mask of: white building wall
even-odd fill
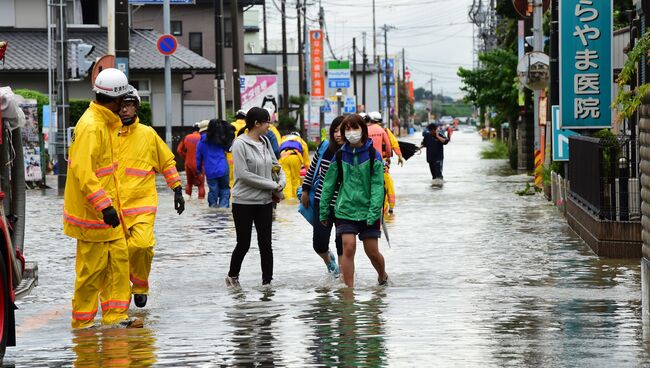
[[[46,0],[20,0],[15,2],[15,27],[20,28],[46,28],[47,18],[47,4]],[[6,0],[2,0],[4,3]]]
[[[2,0],[0,3],[0,27],[15,27],[15,0]]]

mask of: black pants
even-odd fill
[[[228,275],[231,277],[238,277],[240,273],[242,263],[250,247],[253,222],[256,229],[261,259],[262,279],[264,284],[270,283],[273,275],[272,229],[272,221],[273,209],[271,203],[264,205],[250,205],[233,203],[232,206],[233,217],[236,230],[237,243],[232,255]]]
[[[430,170],[432,177],[432,179],[443,179],[442,171],[443,169],[443,160],[439,160],[435,161],[430,161],[429,164]]]
[[[320,254],[328,252],[332,228],[335,221],[333,207],[330,212],[330,219],[327,226],[324,226],[318,219],[313,226],[313,248],[316,253]],[[342,237],[339,235],[335,235],[335,240],[337,252],[339,256],[343,254],[342,243]],[[314,208],[317,217],[319,217],[319,208],[320,202],[317,198],[314,204]]]

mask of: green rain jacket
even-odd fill
[[[335,218],[356,221],[366,221],[370,226],[380,219],[385,195],[384,190],[383,162],[379,153],[375,151],[375,157],[371,160],[369,149],[373,142],[369,139],[364,146],[357,148],[352,148],[346,142],[341,149],[341,157],[343,173],[339,189],[338,185],[339,167],[337,160],[339,155],[335,155],[330,165],[324,180],[320,203],[320,221],[329,221],[331,199],[338,188],[338,194],[335,206]],[[370,165],[374,165],[372,178],[370,172]]]

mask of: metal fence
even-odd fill
[[[570,196],[601,219],[615,221],[640,221],[640,208],[641,204],[637,165],[630,162],[630,157],[639,157],[635,154],[638,149],[636,142],[627,137],[597,138],[581,136],[573,136],[569,141],[571,156],[569,163]]]

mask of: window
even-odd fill
[[[224,47],[232,47],[232,25],[231,18],[224,18],[224,33],[223,31],[224,37]]]
[[[150,82],[149,80],[133,80],[133,79],[128,82],[133,86],[133,87],[137,89],[142,101],[145,102],[150,102],[151,91]]]
[[[171,31],[172,35],[177,36],[182,36],[182,21],[171,21]]]
[[[202,33],[198,32],[190,32],[189,35],[189,46],[190,50],[199,55],[202,55]]]
[[[96,0],[75,0],[70,2],[69,2],[66,8],[68,23],[72,25],[99,25],[99,2]]]

